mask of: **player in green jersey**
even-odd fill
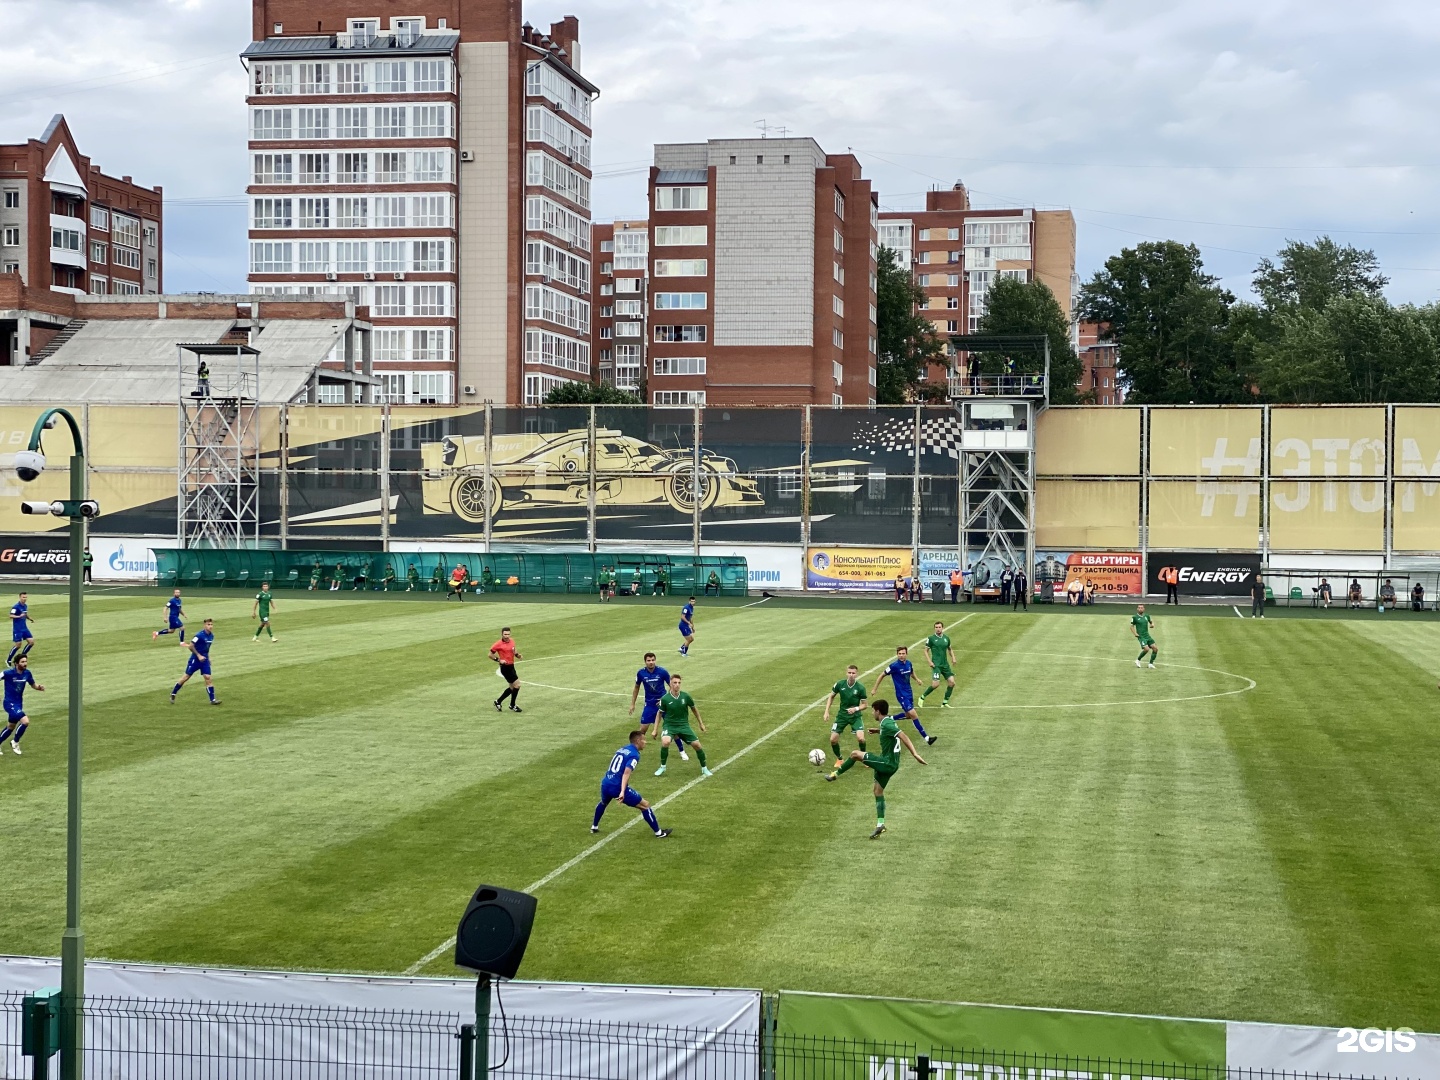
[[[1155,661],[1158,657],[1158,648],[1152,636],[1154,620],[1145,613],[1145,605],[1141,604],[1137,608],[1137,613],[1130,619],[1132,634],[1140,644],[1140,653],[1135,662],[1135,667],[1140,668],[1149,652],[1149,668],[1153,670],[1156,666]]]
[[[269,582],[264,582],[260,593],[256,595],[252,608],[252,618],[258,617],[260,623],[251,642],[259,642],[261,629],[267,634],[272,642],[276,639],[270,624],[270,616],[272,607],[274,603]]]
[[[956,660],[950,637],[944,631],[944,623],[937,620],[934,624],[934,632],[926,639],[925,646],[932,671],[932,682],[922,695],[922,701],[930,696],[940,685],[942,678],[946,681],[946,689],[941,707],[948,710],[952,707],[949,702],[955,690],[956,680],[954,669]]]
[[[834,771],[824,777],[831,783],[858,763],[872,770],[875,777],[873,791],[876,802],[877,824],[869,839],[876,839],[886,831],[885,818],[885,790],[900,765],[900,744],[904,746],[920,765],[928,764],[919,755],[909,738],[898,726],[904,716],[889,716],[889,703],[881,698],[873,702],[871,708],[875,719],[881,725],[870,732],[880,734],[880,755],[872,755],[860,750],[855,751]]]
[[[830,740],[836,768],[841,768],[842,761],[839,742],[841,733],[848,730],[855,731],[860,752],[864,752],[866,748],[864,710],[867,694],[865,687],[858,679],[858,667],[852,664],[847,667],[846,678],[835,682],[824,707],[824,722],[829,726],[831,706],[838,700],[836,718],[831,729]]]
[[[420,574],[418,568],[414,563],[409,563],[407,570],[407,585],[406,592],[410,592],[417,591],[420,585]]]
[[[701,769],[701,777],[709,777],[713,775],[707,766],[706,754],[690,724],[689,715],[692,711],[701,732],[705,733],[707,729],[692,697],[680,688],[682,679],[680,675],[671,675],[670,690],[660,699],[660,712],[662,720],[661,765],[654,775],[659,776],[664,775],[671,745],[677,738],[695,750]]]
[[[610,599],[611,593],[611,584],[613,580],[613,575],[607,566],[600,569],[597,580],[598,585],[600,602],[605,603]]]
[[[387,564],[384,571],[382,583],[382,589],[386,592],[390,591],[392,585],[397,585],[397,576],[393,565]]]

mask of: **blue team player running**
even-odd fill
[[[655,652],[646,652],[643,659],[643,666],[637,673],[628,715],[633,716],[640,691],[644,687],[645,702],[642,714],[642,729],[648,735],[659,736],[661,718],[659,709],[661,700],[669,688],[670,675],[666,669],[658,666]],[[683,742],[677,739],[676,743],[682,759],[688,761]]]
[[[614,754],[601,784],[600,799],[595,810],[591,830],[591,834],[598,833],[601,819],[610,802],[619,799],[623,805],[639,809],[643,819],[657,838],[664,838],[670,835],[670,830],[661,829],[650,805],[630,783],[631,777],[639,765],[640,755],[646,744],[644,730],[635,730],[630,733],[628,743]]]
[[[870,696],[872,700],[877,699],[886,676],[891,678],[900,714],[911,721],[917,732],[927,745],[933,745],[939,737],[928,735],[918,718],[911,681],[918,685],[923,685],[908,658],[908,646],[898,646],[896,659],[882,673]]]
[[[4,729],[0,731],[0,746],[9,739],[11,749],[18,756],[22,754],[19,743],[29,726],[29,719],[25,711],[23,697],[26,686],[32,686],[38,691],[44,691],[43,685],[38,684],[28,667],[28,657],[23,654],[16,659],[14,667],[6,669],[0,676],[3,686]]]
[[[191,652],[184,676],[173,688],[169,701],[174,704],[178,693],[194,674],[200,673],[203,677],[211,705],[219,705],[212,679],[211,661],[208,653],[214,641],[213,619],[205,619],[201,633],[195,635],[186,643]]]
[[[694,622],[695,596],[690,596],[687,603],[682,607],[681,616],[678,628],[684,640],[679,650],[680,655],[688,655],[688,649],[694,640]]]
[[[185,643],[185,633],[183,627],[183,609],[180,589],[176,588],[166,604],[167,627],[152,633],[152,641],[165,634],[178,633],[180,643]]]
[[[12,647],[7,658],[7,667],[16,663],[17,657],[28,654],[34,646],[34,638],[28,625],[32,620],[28,613],[28,593],[20,592],[16,603],[10,608],[10,617],[12,621]]]

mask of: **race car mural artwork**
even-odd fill
[[[753,479],[738,475],[734,461],[701,450],[698,465],[692,448],[666,449],[614,430],[597,429],[594,436],[597,508],[663,505],[680,514],[692,514],[697,503],[703,512],[714,507],[762,506],[764,501]],[[582,428],[557,433],[494,435],[488,497],[492,522],[508,512],[536,508],[587,507],[590,475],[588,429]],[[451,437],[421,446],[424,513],[453,515],[471,524],[485,523],[487,498],[484,437]]]

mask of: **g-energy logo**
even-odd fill
[[[0,563],[28,565],[69,565],[69,551],[64,549],[41,551],[24,548],[0,548]]]
[[[1179,583],[1202,583],[1243,584],[1255,574],[1254,568],[1244,566],[1220,567],[1210,570],[1198,570],[1193,567],[1183,566],[1178,568]]]

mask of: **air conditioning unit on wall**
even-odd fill
[[[461,162],[474,162],[474,155],[473,151],[465,150],[460,151],[460,158]]]

